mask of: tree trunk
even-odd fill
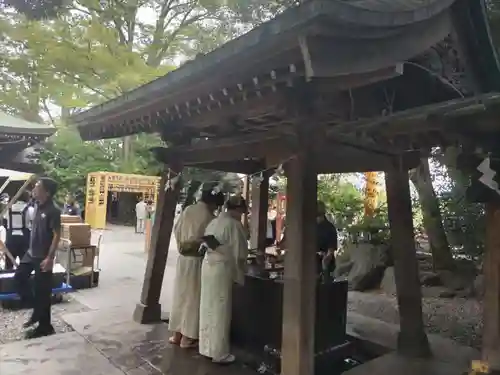
[[[428,158],[422,158],[419,166],[410,172],[410,178],[418,193],[423,217],[423,224],[428,237],[433,259],[433,265],[435,270],[454,270],[454,263],[447,238],[443,227],[442,218],[438,202],[432,183]]]

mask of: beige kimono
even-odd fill
[[[173,332],[178,332],[187,337],[193,339],[197,339],[199,332],[200,283],[202,258],[179,255],[176,267],[176,274],[174,282],[172,304],[169,321],[169,330]],[[206,204],[202,202],[199,202],[186,208],[180,215],[175,225],[174,232],[178,248],[180,243],[187,241],[199,239],[203,236],[207,225],[213,220],[214,216],[209,210]]]
[[[201,354],[216,361],[221,359],[229,354],[230,347],[229,336],[231,316],[231,305],[232,287],[233,281],[243,285],[248,246],[245,231],[240,221],[233,218],[227,213],[223,213],[211,222],[205,231],[205,235],[213,235],[222,245],[214,251],[210,249],[205,255],[202,266],[201,290],[199,350]]]

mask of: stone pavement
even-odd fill
[[[128,227],[108,225],[107,230],[103,231],[103,240],[101,246],[100,266],[101,270],[100,275],[99,288],[82,290],[73,295],[77,301],[91,309],[101,310],[118,306],[134,306],[139,301],[147,258],[147,254],[144,251],[144,235],[134,233],[133,227]],[[178,254],[174,240],[172,236],[160,303],[162,304],[163,309],[169,311],[173,280],[175,275],[175,267]],[[93,234],[93,243],[97,242],[97,233]]]
[[[64,318],[76,331],[45,338],[18,342],[0,346],[0,375],[29,375],[33,374],[68,375],[194,375],[249,375],[255,373],[239,364],[227,367],[218,366],[203,358],[194,350],[187,351],[168,344],[168,332],[166,324],[140,325],[131,321],[131,311],[126,308],[117,307],[100,310],[71,314]]]

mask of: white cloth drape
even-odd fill
[[[200,330],[200,339],[199,348],[200,354],[213,359],[218,360],[229,354],[230,345],[229,340],[229,335],[231,316],[232,282],[243,284],[248,247],[245,232],[241,222],[233,218],[227,213],[222,213],[219,217],[213,220],[208,226],[205,232],[206,235],[213,235],[222,245],[214,251],[208,251],[203,260],[201,276]]]
[[[179,255],[177,261],[173,292],[172,306],[169,321],[169,330],[173,332],[178,332],[187,337],[193,339],[197,339],[199,332],[199,317],[200,301],[201,257],[196,257]],[[207,225],[212,221],[213,217],[206,204],[199,202],[186,208],[180,215],[175,225],[174,232],[178,247],[181,242],[199,239],[203,236]]]

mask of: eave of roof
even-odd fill
[[[289,9],[274,19],[265,23],[242,36],[227,43],[214,51],[187,63],[178,69],[168,74],[112,100],[75,115],[71,116],[71,121],[81,127],[86,126],[104,116],[117,112],[130,106],[139,101],[143,101],[166,92],[174,92],[188,85],[196,84],[203,77],[209,75],[211,69],[215,68],[222,62],[226,62],[242,54],[250,56],[257,51],[260,46],[291,32],[296,32],[308,26],[316,20],[326,17],[333,19],[344,27],[393,28],[416,23],[426,20],[438,14],[451,6],[454,0],[429,0],[425,2],[418,0],[355,0],[351,1],[331,0],[310,0],[296,7]]]
[[[0,111],[0,134],[27,136],[48,137],[54,134],[56,130],[53,126],[26,121],[22,119],[12,116]]]

